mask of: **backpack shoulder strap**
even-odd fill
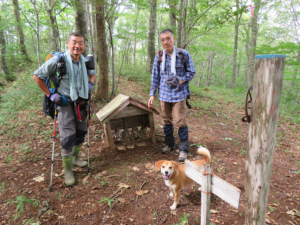
[[[163,51],[158,51],[159,58],[158,61],[160,64],[162,61]]]
[[[184,55],[182,51],[182,48],[178,48],[179,52],[178,53],[180,57],[185,70],[187,73],[187,63],[185,57],[184,59]]]

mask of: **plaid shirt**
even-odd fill
[[[157,54],[154,61],[152,72],[150,96],[155,96],[157,88],[159,89],[159,100],[166,102],[178,102],[183,101],[189,94],[190,96],[190,91],[188,82],[195,76],[195,68],[190,54],[186,50],[182,49],[182,52],[187,63],[187,71],[186,73],[182,63],[180,55],[178,54],[179,50],[174,46],[174,50],[176,51],[176,74],[181,80],[188,81],[175,88],[171,88],[166,85],[166,78],[171,75],[171,57],[166,53],[165,69],[166,70],[162,71],[162,63],[160,63],[160,75],[158,69],[158,65],[159,55]]]

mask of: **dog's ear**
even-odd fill
[[[179,169],[179,164],[177,162],[173,161],[172,162],[173,164],[175,169],[177,169],[175,170]]]
[[[156,161],[155,165],[158,170],[162,169],[161,168],[161,166],[164,161],[165,160],[161,160],[157,162]]]

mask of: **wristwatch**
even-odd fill
[[[89,84],[90,82],[93,86],[94,84],[94,82],[93,81],[89,81]]]

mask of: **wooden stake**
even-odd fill
[[[205,175],[205,173],[202,177],[201,196],[201,225],[210,225],[210,211],[211,193],[211,175]],[[210,164],[204,164],[202,167],[202,171],[204,171],[209,174],[211,173],[211,169],[209,165]]]
[[[264,225],[265,221],[269,190],[274,151],[276,140],[276,133],[278,118],[280,100],[281,96],[282,84],[285,62],[285,55],[262,55],[260,56],[256,56],[255,73],[253,89],[253,95],[251,113],[251,121],[249,129],[249,150],[246,159],[246,196],[248,205],[246,212],[245,225]]]

